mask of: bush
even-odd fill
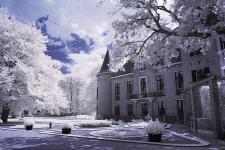
[[[149,134],[156,134],[154,135],[158,134],[161,134],[163,132],[164,128],[160,123],[158,120],[154,121],[150,120],[148,124],[145,128],[146,132]]]
[[[24,119],[24,126],[26,130],[32,130],[35,123],[34,120],[29,119],[28,121],[28,119]]]
[[[73,128],[73,123],[69,122],[63,122],[62,125],[62,129],[69,129]]]
[[[112,124],[112,122],[107,120],[91,120],[89,121],[84,121],[80,123],[79,122],[79,127],[87,128],[102,127],[110,127]]]
[[[71,132],[72,127],[73,129],[73,123],[69,122],[63,122],[62,125],[62,133],[65,134],[70,134]]]
[[[24,126],[33,126],[35,123],[35,121],[30,119],[24,119]]]

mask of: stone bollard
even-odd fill
[[[49,122],[49,128],[52,128],[52,122]]]

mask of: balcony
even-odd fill
[[[131,95],[131,99],[147,98],[150,97],[158,97],[166,95],[162,92],[147,92],[149,93],[145,93],[133,94]]]

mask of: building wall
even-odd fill
[[[182,71],[182,64],[180,63],[178,63],[176,64],[166,68],[165,69],[165,70],[160,74],[164,76],[164,82],[165,92],[165,96],[161,98],[160,97],[160,102],[163,101],[165,101],[166,109],[167,116],[176,116],[177,114],[177,99],[182,100],[182,96],[181,95],[177,95],[176,92],[175,74],[175,72],[180,71]]]
[[[111,81],[110,79],[112,75],[112,72],[106,72],[104,73],[98,74],[97,79],[98,96],[97,101],[97,115],[99,115],[105,118],[111,118],[112,116],[111,103],[112,105],[111,98]]]
[[[190,85],[192,82],[192,70],[197,70],[202,68],[209,67],[210,71],[210,74],[215,75],[221,75],[221,60],[217,52],[218,50],[218,45],[216,40],[213,40],[211,41],[212,45],[208,52],[207,51],[206,55],[198,55],[190,57],[191,56],[187,53],[185,53],[183,52],[181,56],[182,58],[182,66],[183,64],[182,70],[184,77],[184,88],[186,92],[185,94],[184,92],[184,98],[185,110],[186,116],[188,116],[192,115],[191,100],[190,93],[189,88],[190,90]]]
[[[125,116],[129,115],[127,113],[127,104],[131,102],[127,99],[127,91],[126,82],[129,80],[133,82],[133,74],[129,74],[129,75],[114,77],[115,78],[111,78],[111,94],[112,92],[111,97],[112,101],[111,105],[112,113],[115,117],[115,104],[119,104],[120,108],[120,114],[121,116]],[[120,87],[120,99],[119,101],[115,101],[115,84],[118,83],[119,83]]]
[[[115,104],[119,104],[120,108],[120,115],[123,116],[127,116],[127,106],[128,102],[133,104],[133,109],[134,115],[139,116],[141,116],[141,105],[144,101],[148,103],[148,108],[149,114],[153,116],[157,116],[158,114],[158,103],[165,102],[166,110],[167,115],[170,116],[176,117],[177,111],[176,106],[177,108],[177,101],[178,99],[182,99],[182,95],[176,95],[175,77],[175,73],[176,71],[180,71],[182,70],[182,66],[181,62],[176,64],[169,67],[165,67],[162,71],[158,71],[161,70],[160,68],[156,69],[154,69],[150,66],[145,69],[147,70],[141,71],[139,70],[141,69],[135,69],[132,74],[124,75],[119,76],[111,78],[111,86],[112,114],[115,114]],[[137,107],[135,102],[134,104],[135,99],[131,101],[127,99],[127,82],[128,80],[132,81],[133,85],[133,94],[139,94],[140,92],[140,85],[139,81],[141,77],[146,77],[147,79],[147,92],[156,92],[157,90],[156,79],[156,75],[160,75],[164,77],[165,96],[161,96],[156,98],[152,98],[150,99],[154,99],[153,108],[152,107],[152,103],[147,100],[141,100],[143,101],[137,103]],[[120,84],[120,99],[119,101],[115,101],[115,86],[116,82]]]
[[[153,116],[158,116],[158,106],[161,102],[165,102],[166,113],[167,117],[171,117],[176,118],[178,114],[177,111],[177,100],[181,100],[183,102],[185,115],[190,116],[192,115],[191,101],[190,92],[190,85],[192,82],[192,70],[197,70],[202,68],[209,67],[211,74],[215,75],[223,75],[224,71],[221,71],[221,66],[224,66],[224,59],[221,59],[217,53],[219,48],[216,40],[211,40],[212,46],[206,55],[198,55],[190,57],[190,54],[186,53],[181,53],[181,62],[175,63],[168,67],[154,68],[151,66],[146,66],[146,70],[142,71],[139,69],[135,69],[130,73],[112,77],[112,73],[107,75],[98,75],[98,88],[99,93],[98,106],[98,114],[111,115],[115,117],[115,106],[117,103],[120,107],[120,116],[124,117],[128,116],[127,104],[132,103],[133,105],[133,111],[134,115],[139,116],[141,115],[141,104],[144,102],[148,103],[149,114]],[[128,80],[132,81],[133,85],[133,94],[140,94],[140,87],[139,80],[142,76],[147,78],[147,92],[157,92],[157,87],[156,76],[160,75],[164,77],[164,82],[165,96],[161,96],[153,98],[143,99],[139,98],[130,100],[127,99],[127,82]],[[175,72],[182,71],[183,76],[184,88],[184,92],[178,96],[176,92]],[[119,82],[120,88],[120,101],[115,101],[115,84]],[[150,99],[154,100],[153,104]],[[140,101],[136,104],[135,101]]]

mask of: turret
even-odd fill
[[[111,79],[113,72],[111,72],[109,68],[110,60],[109,55],[109,51],[107,50],[104,60],[99,73],[97,75],[97,111],[97,116],[100,116],[104,118],[104,119],[109,118],[111,118],[112,114],[112,110],[111,95]]]

